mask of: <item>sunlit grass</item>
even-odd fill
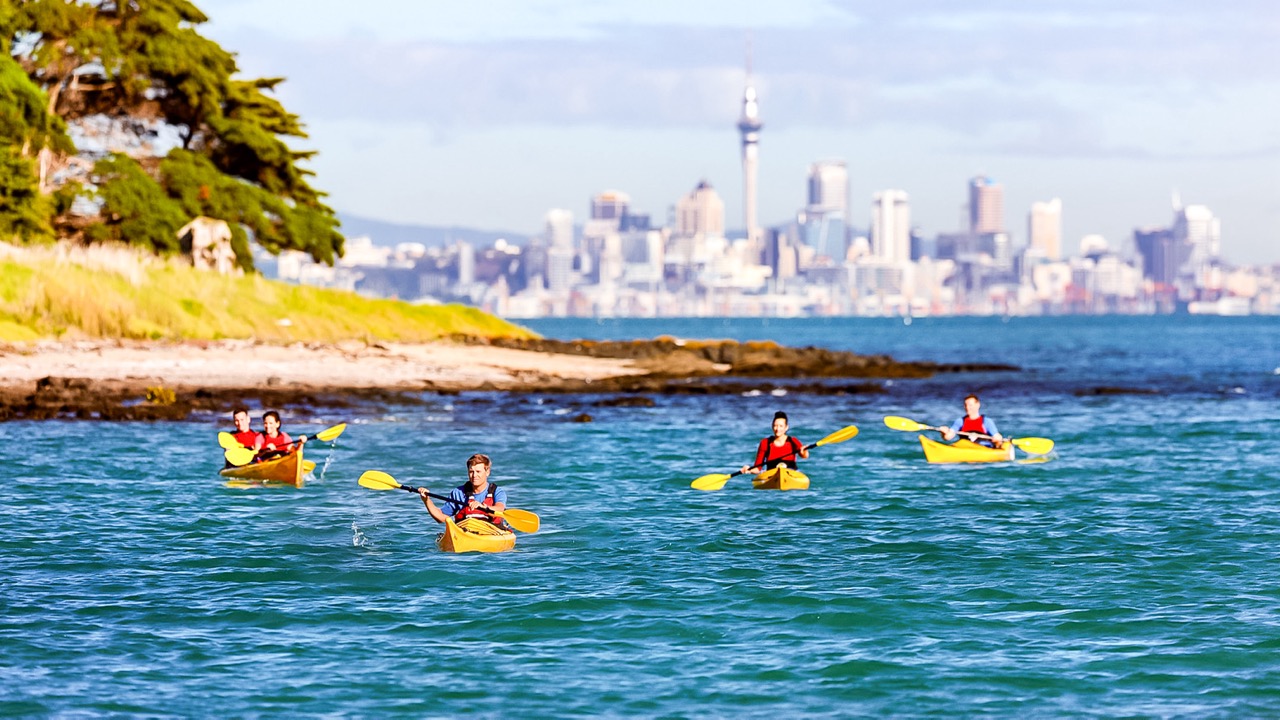
[[[0,245],[0,341],[23,342],[41,339],[76,339],[81,338],[179,340],[256,339],[275,342],[332,342],[345,340],[423,342],[454,335],[533,337],[535,333],[471,307],[458,305],[415,305],[400,301],[365,298],[352,293],[291,285],[254,276],[233,277],[195,270],[176,261],[159,260],[126,248],[69,249],[65,247],[18,248]]]

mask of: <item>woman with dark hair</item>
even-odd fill
[[[753,466],[742,466],[742,474],[758,474],[781,465],[795,469],[797,458],[808,458],[809,454],[803,443],[796,438],[788,436],[789,421],[785,412],[777,411],[772,422],[772,437],[763,438],[759,444]]]
[[[277,411],[272,410],[264,413],[263,418],[264,431],[260,436],[260,449],[258,453],[258,459],[268,459],[291,453],[296,450],[294,442],[288,434],[283,432],[280,416]],[[306,442],[307,438],[304,434],[296,444],[300,446]]]

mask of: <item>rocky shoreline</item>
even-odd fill
[[[454,394],[466,391],[617,395],[596,402],[617,405],[643,405],[650,396],[682,394],[736,394],[760,388],[760,378],[784,381],[789,392],[839,394],[884,392],[873,380],[930,377],[942,373],[1019,370],[1010,365],[900,362],[884,355],[863,355],[814,347],[794,348],[771,342],[689,341],[668,337],[630,341],[456,338],[428,345],[364,343],[274,345],[244,341],[170,343],[112,342],[0,347],[0,420],[80,419],[85,420],[181,420],[208,413],[218,414],[237,404],[335,411],[366,404],[420,403],[424,393]],[[836,379],[862,380],[840,384]]]

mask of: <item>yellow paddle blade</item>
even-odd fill
[[[526,533],[534,533],[538,531],[540,527],[540,519],[534,512],[511,508],[507,508],[501,515],[508,523],[515,530]]]
[[[1014,439],[1010,442],[1015,446],[1030,454],[1039,455],[1046,454],[1052,451],[1054,446],[1054,441],[1044,438],[1034,438],[1024,438]]]
[[[718,473],[714,474],[705,475],[696,479],[691,483],[691,488],[706,491],[715,491],[720,490],[731,476],[727,474]]]
[[[220,446],[225,450],[229,450],[243,446],[234,438],[234,437],[230,432],[218,432],[218,438]]]
[[[363,473],[358,480],[359,484],[364,487],[377,490],[384,490],[401,488],[401,484],[390,475],[384,472],[375,470],[370,470]]]
[[[339,437],[346,429],[346,423],[342,423],[326,429],[319,432],[314,435],[315,439],[325,442],[331,442]]]
[[[252,462],[256,454],[254,450],[241,446],[227,449],[224,455],[227,461],[234,466],[242,466]]]
[[[904,417],[894,416],[885,416],[884,421],[885,425],[891,429],[910,432],[914,432],[931,428],[918,422]]]
[[[302,464],[302,470],[304,474],[312,472],[316,466],[316,462],[309,460],[304,460]]]
[[[859,431],[857,427],[852,425],[846,427],[831,434],[816,442],[814,446],[820,446],[843,442],[856,436]]]

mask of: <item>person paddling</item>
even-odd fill
[[[797,457],[807,459],[809,454],[803,443],[796,438],[787,436],[789,421],[785,412],[779,411],[774,414],[772,425],[773,436],[764,438],[760,441],[753,466],[743,466],[741,470],[742,474],[758,474],[764,470],[769,470],[781,465],[795,469]]]
[[[976,394],[968,394],[964,400],[965,414],[955,421],[950,427],[942,429],[943,439],[949,442],[957,437],[969,434],[967,438],[970,442],[984,444],[992,447],[1003,448],[1009,446],[1009,441],[1003,438],[993,420],[981,414],[981,402]],[[978,437],[973,434],[991,436],[987,439]]]
[[[507,492],[488,480],[491,470],[491,460],[487,455],[477,453],[468,458],[466,465],[468,481],[453,489],[442,506],[437,507],[429,496],[429,489],[421,486],[417,489],[429,514],[439,523],[444,523],[451,519],[458,523],[469,517],[484,518],[505,529],[510,529],[504,520],[493,516],[503,512],[506,506]]]
[[[258,459],[269,459],[289,454],[296,450],[291,437],[283,431],[280,416],[277,411],[272,410],[264,413],[263,418],[264,431],[260,436],[260,447],[257,454]],[[305,443],[308,438],[304,435],[299,438],[297,448]]]
[[[257,451],[262,447],[262,438],[261,434],[251,429],[250,424],[251,422],[248,409],[243,407],[236,407],[233,411],[233,421],[235,428],[235,432],[231,433],[233,438],[244,447]]]

